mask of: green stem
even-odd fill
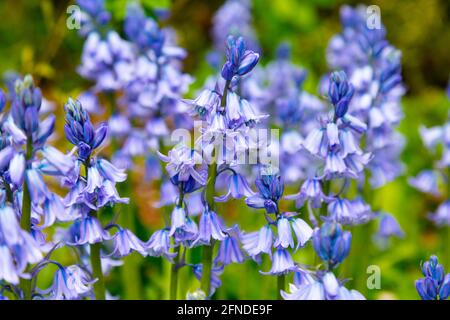
[[[205,293],[207,297],[209,297],[211,280],[211,271],[212,265],[213,251],[215,243],[214,239],[210,246],[205,246],[203,247],[202,258],[202,271],[201,286],[201,290]]]
[[[94,290],[95,300],[105,300],[106,293],[105,292],[105,286],[103,274],[102,270],[101,255],[101,243],[90,244],[90,260],[92,269],[92,273],[93,277],[96,281],[93,286]],[[84,162],[85,179],[88,181],[88,170],[90,162],[90,158],[87,158]],[[93,217],[98,218],[96,211],[91,211],[90,213]]]
[[[31,201],[30,194],[25,171],[25,175],[23,187],[22,210],[20,220],[20,227],[24,230],[29,233],[31,230]],[[20,278],[20,286],[22,290],[23,294],[23,299],[27,300],[31,300],[31,294],[32,288],[30,279],[26,279]],[[26,168],[29,169],[29,161],[32,157],[32,141],[31,137],[27,137],[26,158]]]
[[[180,245],[174,249],[174,253],[176,253],[175,261],[174,262],[171,267],[170,286],[170,300],[176,300],[177,298],[178,280],[178,276],[180,267],[179,262],[180,264],[181,255],[180,257],[181,249],[181,245]]]
[[[202,258],[202,268],[201,289],[208,297],[210,292],[211,273],[213,253],[215,243],[213,240],[211,244],[212,245],[203,247]],[[214,154],[211,157],[211,163],[208,168],[208,181],[205,192],[206,194],[206,200],[210,210],[214,210],[215,208],[214,198],[215,192],[215,186],[217,175],[217,163]],[[221,100],[221,107],[225,108],[226,104],[228,89],[230,85],[231,81],[227,80],[225,84],[224,89]]]
[[[331,180],[327,180],[324,182],[323,189],[323,191],[322,189],[324,195],[328,196],[331,189]],[[320,215],[323,216],[327,216],[328,211],[326,202],[323,202],[321,207],[320,210]]]
[[[170,300],[176,300],[177,298],[178,280],[179,270],[181,266],[180,264],[181,258],[181,244],[174,249],[174,253],[176,254],[175,260],[171,267],[170,286],[170,297],[169,295]],[[180,185],[179,189],[179,193],[180,193],[177,206],[179,207],[183,207],[184,193],[184,185],[183,181]]]
[[[277,277],[277,298],[278,300],[282,300],[281,291],[285,291],[286,276],[283,274],[278,276]]]
[[[101,243],[90,244],[90,257],[93,274],[94,279],[98,279],[94,284],[94,292],[96,300],[105,300],[105,286],[101,262]]]

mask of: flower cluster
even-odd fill
[[[44,179],[44,176],[63,177],[73,169],[74,165],[70,158],[46,143],[53,132],[56,117],[49,115],[45,116],[46,110],[42,110],[42,95],[40,89],[34,86],[32,76],[26,76],[22,79],[16,79],[13,92],[10,92],[9,98],[2,92],[0,96],[2,112],[6,103],[10,102],[9,112],[2,113],[0,119],[0,196],[1,200],[0,211],[0,242],[2,266],[0,272],[0,280],[4,280],[13,285],[17,285],[20,278],[25,279],[30,278],[26,271],[29,266],[37,263],[43,258],[43,254],[52,247],[52,243],[47,243],[46,236],[43,230],[58,221],[67,221],[72,219],[65,209],[61,197],[57,194],[51,191]],[[18,290],[17,295],[29,297],[31,293]]]
[[[179,99],[186,92],[191,81],[191,77],[181,72],[180,63],[187,53],[181,48],[176,46],[171,30],[161,29],[153,19],[146,17],[142,8],[136,2],[128,5],[123,28],[127,39],[121,38],[117,32],[108,27],[104,33],[94,28],[89,32],[83,49],[82,60],[79,72],[82,76],[94,82],[94,87],[81,94],[79,99],[89,112],[102,112],[99,96],[106,96],[111,103],[110,133],[117,146],[113,158],[115,164],[126,169],[133,169],[132,158],[145,156],[148,179],[159,178],[161,173],[155,152],[169,131],[169,124],[179,127],[192,127],[186,107]],[[80,7],[89,13],[90,8]],[[98,0],[98,5],[104,1]]]
[[[261,262],[261,254],[264,253],[269,255],[272,261],[272,266],[269,272],[263,272],[263,274],[276,275],[283,275],[300,269],[294,262],[289,251],[289,247],[295,252],[300,248],[305,246],[312,236],[313,230],[303,219],[295,217],[297,213],[289,212],[280,212],[278,202],[282,197],[284,189],[284,183],[279,175],[269,175],[265,174],[256,180],[256,185],[259,192],[245,199],[248,206],[259,209],[265,209],[267,225],[263,226],[259,231],[244,234],[242,238],[243,246],[244,250],[256,261]],[[295,236],[297,244],[295,244],[293,233]],[[274,214],[274,218],[269,216]],[[276,233],[272,230],[275,229]]]
[[[421,268],[423,273],[424,277],[416,281],[415,285],[416,289],[420,296],[424,300],[446,300],[450,295],[450,274],[445,274],[444,270],[442,265],[438,263],[438,257],[432,255],[429,260],[422,264]]]
[[[308,135],[302,144],[303,148],[318,159],[318,165],[313,176],[304,181],[298,193],[287,197],[287,199],[296,200],[297,206],[301,207],[306,201],[310,201],[313,208],[320,208],[324,202],[328,204],[329,219],[345,224],[356,224],[365,223],[373,217],[371,209],[360,197],[352,200],[343,199],[342,194],[348,185],[349,180],[358,178],[372,158],[372,153],[364,152],[359,145],[360,136],[365,133],[367,126],[357,118],[348,113],[348,107],[353,94],[353,88],[343,71],[331,73],[328,94],[328,98],[334,110],[319,122],[320,126],[313,129]],[[333,181],[344,180],[341,189],[337,194],[333,194],[329,184]]]
[[[351,233],[342,229],[341,225],[333,222],[326,222],[321,227],[314,230],[312,243],[315,251],[326,266],[326,270],[317,270],[313,272],[307,271],[301,271],[297,272],[294,278],[294,284],[290,285],[290,293],[282,292],[283,298],[289,300],[365,300],[364,296],[356,290],[349,290],[344,287],[345,281],[338,280],[332,271],[335,268],[348,256],[350,248],[351,238]]]
[[[361,121],[367,124],[366,141],[366,149],[373,154],[373,160],[366,166],[370,173],[370,182],[373,187],[379,187],[396,178],[403,170],[403,166],[400,162],[399,155],[403,146],[403,137],[395,130],[403,115],[401,109],[400,100],[405,91],[402,81],[401,70],[401,53],[388,42],[385,37],[386,31],[384,27],[376,28],[369,28],[366,19],[366,7],[352,8],[344,5],[341,10],[342,33],[336,35],[330,40],[327,52],[327,61],[332,69],[340,68],[346,72],[353,87],[353,98],[347,108]]]
[[[422,192],[446,199],[442,204],[440,204],[435,213],[430,213],[429,217],[437,226],[450,226],[450,142],[450,121],[448,121],[442,126],[438,126],[430,128],[420,127],[420,133],[423,141],[426,147],[431,151],[435,151],[438,145],[442,144],[442,157],[436,164],[436,168],[432,170],[428,169],[422,171],[415,177],[410,178],[409,181],[410,185]],[[441,185],[446,180],[446,187]],[[447,195],[445,195],[445,190],[447,191]]]

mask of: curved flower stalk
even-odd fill
[[[65,267],[58,263],[50,260],[47,264],[53,264],[57,266],[57,271],[55,272],[52,285],[48,288],[43,290],[39,290],[37,297],[42,299],[59,300],[79,300],[86,297],[90,297],[92,293],[92,286],[96,281],[96,279],[92,279],[91,274],[81,266],[77,265],[72,265]],[[44,264],[41,268],[45,266]]]
[[[424,277],[416,281],[415,284],[416,289],[422,300],[446,300],[450,295],[450,274],[446,274],[442,265],[438,263],[438,258],[433,255],[430,259],[421,265],[421,269]]]
[[[356,290],[349,290],[344,287],[345,281],[337,279],[332,271],[348,256],[351,242],[351,233],[343,230],[340,224],[333,222],[326,222],[319,228],[315,228],[313,236],[313,246],[315,251],[323,262],[325,268],[312,271],[303,271],[297,272],[294,278],[294,284],[290,284],[290,293],[281,291],[282,297],[287,300],[365,300],[364,296]]]
[[[330,40],[327,52],[327,61],[331,68],[344,70],[347,74],[350,82],[354,89],[353,98],[349,105],[349,111],[360,120],[367,124],[365,148],[373,154],[373,159],[367,166],[370,183],[373,187],[380,187],[394,179],[403,172],[403,166],[400,161],[399,156],[403,148],[404,139],[396,129],[403,116],[400,101],[406,91],[402,83],[401,66],[401,53],[385,39],[386,30],[384,27],[369,29],[366,22],[366,7],[362,6],[355,9],[344,5],[341,10],[342,33],[335,36]]]
[[[420,128],[420,132],[423,142],[430,152],[436,152],[437,147],[440,143],[442,146],[442,157],[436,164],[434,169],[427,169],[422,171],[415,177],[409,179],[410,185],[422,192],[443,198],[444,202],[438,207],[435,213],[430,213],[429,217],[437,226],[450,226],[450,114],[449,116],[449,120],[441,126],[437,126],[429,128],[422,126]]]
[[[90,266],[88,267],[96,281],[93,286],[96,299],[105,299],[105,286],[103,276],[104,269],[102,255],[102,243],[111,241],[113,249],[109,256],[122,257],[136,251],[145,256],[148,250],[147,245],[142,242],[129,230],[116,225],[109,224],[106,228],[102,226],[100,214],[101,209],[119,203],[128,203],[129,199],[120,197],[116,188],[116,183],[126,181],[125,171],[117,168],[107,160],[96,156],[95,152],[103,143],[107,134],[107,124],[102,124],[95,128],[90,120],[89,114],[84,110],[79,102],[69,99],[65,106],[66,116],[65,134],[68,140],[76,146],[77,162],[76,168],[65,181],[70,190],[66,197],[63,201],[76,218],[69,232],[69,237],[64,240],[67,245],[74,246],[83,251],[89,245]],[[114,226],[118,230],[114,237],[110,235],[109,230]]]
[[[348,108],[354,92],[353,86],[349,82],[344,71],[331,73],[328,94],[328,98],[334,110],[324,118],[319,119],[319,126],[312,130],[303,142],[301,146],[319,161],[314,175],[304,181],[298,193],[285,197],[290,200],[296,200],[297,207],[303,206],[308,200],[313,208],[322,208],[321,213],[324,220],[332,220],[343,224],[350,225],[365,223],[375,216],[370,207],[359,197],[349,201],[343,197],[350,181],[358,179],[365,168],[372,159],[372,154],[364,151],[359,145],[359,141],[367,129],[366,125],[348,112]],[[332,181],[341,185],[339,192],[333,194]]]
[[[224,65],[221,72],[222,79],[217,82],[213,90],[207,89],[203,90],[197,99],[184,101],[190,108],[191,114],[202,119],[201,135],[197,140],[193,149],[183,145],[176,146],[170,151],[168,156],[160,155],[161,159],[168,163],[166,168],[173,185],[177,186],[179,195],[177,203],[172,213],[171,226],[154,234],[164,235],[165,248],[161,254],[171,259],[168,251],[170,242],[169,237],[173,237],[175,250],[178,258],[172,269],[173,280],[177,277],[176,269],[183,265],[191,266],[196,277],[201,279],[201,289],[207,297],[211,296],[220,282],[216,278],[225,265],[234,262],[242,262],[244,257],[239,247],[239,227],[226,228],[216,210],[215,201],[225,201],[232,196],[238,198],[253,193],[244,178],[237,170],[240,155],[245,154],[253,143],[248,133],[264,116],[257,115],[248,102],[240,97],[235,91],[237,80],[251,71],[259,60],[259,55],[247,49],[243,39],[230,36],[227,41],[227,61]],[[202,207],[198,227],[190,218],[183,203],[184,194],[190,193],[202,187]],[[202,263],[194,265],[185,263],[183,254],[180,261],[180,246],[188,247],[203,246]],[[227,176],[228,190],[223,196],[216,196],[216,183],[217,177],[226,173],[231,173]],[[176,279],[173,283],[171,297],[176,299]],[[214,245],[219,242],[218,254],[214,260]]]
[[[180,268],[187,265],[185,259],[186,249],[191,246],[198,235],[198,226],[192,218],[187,205],[185,201],[185,197],[202,187],[206,184],[206,173],[202,164],[202,159],[200,154],[184,145],[178,145],[170,150],[168,156],[159,153],[161,160],[167,163],[166,168],[170,178],[171,183],[178,189],[178,194],[175,206],[171,214],[171,224],[162,230],[156,231],[152,237],[153,239],[158,234],[164,234],[165,242],[164,250],[160,254],[157,249],[152,255],[158,256],[163,255],[172,263],[171,272],[169,297],[173,300],[177,299],[178,281],[178,273]],[[174,253],[169,253],[169,247],[174,247]],[[169,243],[172,238],[172,245]],[[182,252],[183,246],[185,250]]]
[[[255,180],[259,193],[246,198],[246,204],[252,208],[265,209],[265,216],[267,224],[258,231],[249,233],[243,233],[242,238],[243,248],[251,258],[261,264],[261,256],[264,252],[272,259],[272,266],[269,272],[260,272],[266,275],[273,275],[278,277],[278,292],[285,289],[285,277],[288,273],[299,271],[300,267],[296,264],[291,256],[290,250],[295,252],[300,248],[305,246],[312,236],[313,230],[303,219],[295,217],[298,213],[288,212],[279,212],[279,203],[284,191],[284,183],[281,177],[275,174],[266,174]],[[296,241],[293,240],[295,235]]]
[[[54,115],[48,115],[45,119],[41,120],[46,110],[42,109],[42,95],[40,89],[34,86],[32,78],[28,75],[21,79],[16,79],[14,86],[14,92],[10,92],[10,108],[8,114],[2,114],[0,118],[0,196],[1,200],[0,211],[0,244],[2,255],[3,267],[0,273],[0,278],[14,286],[20,285],[14,290],[19,298],[26,299],[31,299],[34,290],[29,272],[29,267],[39,262],[43,257],[43,253],[49,250],[52,244],[46,242],[46,236],[42,231],[57,221],[67,221],[71,219],[70,215],[66,211],[59,195],[51,191],[44,180],[44,176],[63,177],[73,169],[74,165],[70,158],[47,144],[47,140],[53,132],[55,120]],[[1,98],[1,109],[3,110],[7,100],[2,91]]]

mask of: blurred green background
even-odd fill
[[[325,49],[331,36],[340,31],[339,8],[342,4],[377,4],[381,9],[382,20],[388,30],[387,39],[403,53],[403,74],[408,91],[403,101],[405,118],[399,128],[408,140],[402,157],[407,169],[404,176],[374,192],[376,206],[396,216],[406,234],[404,239],[393,241],[387,249],[383,250],[363,242],[362,232],[355,232],[350,262],[340,267],[338,275],[349,279],[348,288],[356,287],[371,299],[418,299],[413,283],[420,275],[419,263],[434,253],[444,259],[446,270],[450,273],[450,241],[448,228],[439,230],[426,219],[427,213],[434,210],[443,199],[427,196],[412,189],[406,182],[407,177],[416,174],[422,169],[431,167],[434,159],[423,146],[418,133],[419,125],[441,125],[446,120],[450,105],[444,93],[450,74],[450,2],[445,0],[384,1],[285,0],[279,1],[253,0],[253,24],[262,48],[262,64],[267,63],[273,56],[277,45],[284,40],[292,44],[294,61],[308,70],[306,89],[315,94],[319,77],[326,71]],[[56,103],[56,113],[61,115],[63,105],[69,96],[75,96],[91,85],[75,72],[79,63],[83,42],[76,32],[66,28],[67,8],[71,1],[55,0],[2,0],[0,4],[0,73],[10,70],[32,74],[47,98]],[[155,8],[171,8],[171,16],[162,24],[174,27],[177,32],[180,46],[186,48],[189,54],[184,69],[196,78],[191,91],[201,86],[205,78],[212,73],[205,60],[205,55],[211,47],[211,18],[223,1],[213,0],[180,0],[176,1],[141,0],[142,4],[150,15]],[[228,299],[275,299],[276,279],[258,274],[259,267],[249,260],[245,264],[228,266],[221,278],[223,284],[214,297]],[[161,212],[153,208],[152,204],[159,196],[155,187],[134,177],[136,184],[132,200],[139,206],[140,236],[147,240],[152,231],[163,226]],[[145,299],[167,298],[169,264],[156,258],[146,258],[140,263]],[[253,231],[264,222],[262,213],[247,209],[240,201],[232,201],[228,206],[219,209],[229,223],[239,220],[244,230]],[[381,290],[366,290],[366,266],[372,264],[381,267]],[[112,11],[114,24],[120,31],[127,0],[106,0],[107,8]],[[198,283],[186,268],[181,271],[180,292],[193,291],[198,287]],[[117,267],[108,278],[107,286],[112,295],[123,295],[119,269]],[[296,254],[297,262],[312,263],[314,256],[310,245]],[[56,259],[70,263],[74,258],[69,250],[61,249],[56,252]],[[52,270],[45,270],[38,281],[44,286],[51,282]],[[200,253],[193,249],[189,258],[193,263],[200,260]],[[271,267],[267,260],[260,268],[265,271]],[[59,121],[56,126],[62,135],[63,121]],[[57,142],[64,148],[64,141]],[[376,225],[371,223],[370,228],[375,229]]]

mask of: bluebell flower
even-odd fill
[[[342,71],[334,72],[330,75],[330,84],[328,92],[328,97],[333,105],[335,106],[335,117],[339,118],[343,117],[347,112],[349,104],[354,92],[353,86],[349,82],[346,73]]]
[[[92,32],[88,35],[83,47],[83,51],[81,59],[81,65],[78,69],[79,74],[88,79],[95,81],[95,90],[102,91],[106,91],[117,90],[124,87],[133,77],[135,69],[134,61],[135,56],[131,44],[124,40],[114,31],[108,31],[104,40],[98,32]]]
[[[96,130],[94,127],[86,110],[84,110],[79,102],[70,98],[65,105],[66,121],[64,128],[67,139],[74,145],[78,147],[78,153],[80,160],[84,161],[89,158],[94,149],[99,147],[105,139],[107,132],[107,125],[100,125]]]
[[[8,170],[10,165],[10,163],[15,154],[14,148],[11,146],[7,145],[5,146],[1,146],[3,147],[0,151],[0,171],[3,172]]]
[[[79,224],[73,225],[76,226],[74,237],[74,241],[67,244],[75,245],[92,244],[102,242],[106,240],[110,240],[111,238],[110,234],[105,230],[103,228],[99,220],[91,215],[81,219]]]
[[[341,225],[333,222],[325,222],[321,227],[314,230],[313,239],[313,245],[314,249],[321,259],[328,264],[329,268],[333,268],[340,264],[348,255],[350,250],[351,239],[352,237],[350,231],[343,231]]]
[[[241,37],[236,38],[230,35],[227,39],[227,60],[222,69],[221,74],[224,79],[230,81],[232,80],[234,76],[242,76],[250,72],[255,66],[258,62],[259,58],[259,54],[254,52],[250,50],[246,50],[245,40]]]
[[[55,148],[51,146],[46,146],[41,150],[42,154],[47,161],[49,166],[55,168],[59,175],[64,176],[68,175],[74,168],[75,164],[70,156],[64,154]]]
[[[26,162],[25,164],[25,158],[23,154],[21,153],[16,153],[11,160],[9,166],[10,181],[16,186],[21,186],[23,182]]]
[[[206,180],[204,176],[197,170],[198,165],[202,163],[201,155],[194,150],[188,148],[182,145],[179,145],[174,148],[170,150],[168,156],[166,156],[158,152],[158,154],[162,161],[167,162],[166,168],[172,181],[176,185],[180,182],[188,183],[191,177],[194,183],[196,182],[202,185],[206,185]]]
[[[261,261],[260,257],[262,253],[269,254],[267,255],[272,256],[273,232],[269,224],[260,229],[259,231],[255,232],[247,233],[243,233],[241,237],[242,245],[243,249],[247,252],[248,255],[256,261],[260,262]]]
[[[50,192],[47,186],[44,181],[42,174],[38,170],[34,169],[27,169],[25,177],[27,181],[28,186],[30,186],[29,189],[31,201],[34,205],[38,205],[43,203],[49,196]]]
[[[270,271],[266,272],[259,272],[266,275],[281,275],[289,273],[298,270],[298,268],[294,262],[288,250],[281,248],[277,248],[273,254],[272,259],[272,265]]]
[[[192,107],[191,114],[200,117],[200,119],[205,119],[214,111],[219,107],[221,98],[219,94],[215,90],[205,89],[202,90],[197,98],[193,100],[185,99],[184,102]]]
[[[233,263],[242,263],[244,260],[244,255],[239,245],[239,240],[241,236],[240,231],[238,225],[236,225],[231,228],[225,230],[227,236],[224,240],[220,242],[218,252],[214,262],[218,264],[220,263],[226,265]]]
[[[449,297],[450,293],[450,274],[446,274],[442,265],[438,263],[438,258],[434,255],[430,257],[429,261],[424,262],[421,267],[424,277],[416,281],[415,285],[417,291],[423,300],[445,300]]]
[[[106,24],[110,19],[110,14],[105,8],[104,0],[77,0],[77,3],[80,7],[83,13],[87,14],[92,21],[84,21],[88,18],[83,16],[83,22],[92,25],[89,27],[94,27],[93,24],[96,23],[100,25]],[[92,31],[87,26],[83,25],[82,35],[88,32]]]
[[[137,44],[140,49],[143,50],[150,48],[154,51],[157,57],[161,55],[165,39],[164,35],[159,28],[156,22],[150,18],[147,18],[143,10],[139,5],[132,3],[127,6],[127,11],[124,24],[124,29],[125,33],[130,40]]]
[[[221,281],[219,277],[223,272],[224,268],[224,265],[219,266],[217,265],[213,265],[211,269],[211,279],[210,292],[208,296],[212,296],[217,288],[221,286]],[[193,272],[195,277],[199,280],[201,280],[202,276],[202,272],[203,268],[202,264],[197,264],[192,266]]]
[[[173,236],[177,229],[181,228],[185,226],[187,217],[186,212],[183,206],[177,206],[179,205],[175,206],[171,214],[171,227],[169,232],[169,236]]]
[[[275,241],[274,246],[277,247],[287,248],[289,247],[293,248],[294,246],[294,241],[292,236],[291,227],[288,219],[287,219],[283,216],[282,216],[278,218],[277,225],[278,236],[276,240]]]
[[[254,191],[250,187],[247,181],[244,176],[238,173],[234,173],[226,178],[227,189],[227,193],[221,196],[213,198],[218,202],[225,202],[231,197],[235,199],[239,199],[243,197],[249,197],[254,195]]]
[[[19,272],[18,272],[14,263],[14,259],[12,255],[10,250],[4,243],[0,242],[0,258],[2,262],[0,265],[0,279],[12,284],[18,284],[19,282]]]
[[[245,200],[247,205],[253,208],[265,208],[268,213],[274,213],[278,212],[278,202],[282,195],[284,191],[284,183],[280,175],[263,175],[257,179],[256,179],[255,183],[259,193],[255,195],[249,197]]]
[[[380,239],[386,239],[392,236],[399,237],[397,238],[402,238],[404,237],[404,233],[399,224],[397,220],[392,215],[384,213],[380,213],[379,224],[378,230],[376,234],[376,237]]]
[[[20,242],[20,227],[14,211],[11,206],[3,203],[0,207],[0,228],[2,236],[2,241],[4,241],[10,245],[14,245]]]
[[[349,200],[337,197],[329,201],[328,207],[329,217],[339,223],[346,225],[352,225],[363,224],[369,221],[374,217],[374,213],[372,212],[371,207],[367,204],[359,197],[353,200]]]
[[[222,241],[226,238],[226,234],[223,232],[224,228],[219,218],[215,212],[207,208],[205,208],[200,218],[199,227],[199,232],[197,238],[193,241],[193,246],[200,245],[210,245],[211,239],[215,240]]]
[[[281,294],[285,300],[365,300],[364,296],[356,290],[349,290],[342,285],[332,272],[324,273],[320,272],[316,275],[312,275],[306,272],[297,272],[295,278],[294,284],[289,284],[290,293],[282,291]]]
[[[297,241],[297,245],[295,249],[297,251],[300,247],[304,247],[308,241],[312,238],[313,233],[313,229],[302,219],[298,218],[289,218],[290,221],[292,229],[296,237]]]
[[[128,229],[123,228],[119,228],[119,230],[114,234],[112,238],[113,244],[113,251],[107,256],[118,257],[123,257],[129,255],[133,251],[140,253],[144,258],[148,254],[146,250],[146,244],[142,241],[134,234]]]
[[[293,230],[297,240],[297,245],[295,246],[295,250],[298,250],[299,247],[302,247],[311,239],[313,232],[312,228],[303,220],[299,218],[285,217],[290,215],[288,213],[284,213],[279,216],[277,223],[277,228],[278,236],[274,243],[274,247],[279,248],[277,247],[287,248],[289,247],[294,248],[294,239],[292,233]]]
[[[169,230],[163,229],[154,232],[147,243],[145,245],[147,251],[150,256],[158,257],[163,256],[170,261],[177,255],[169,252],[170,248],[170,243]]]
[[[438,188],[439,174],[436,170],[425,170],[421,172],[415,177],[411,177],[408,179],[408,183],[415,188],[423,192],[428,193],[435,195],[439,195],[440,193]]]
[[[15,84],[15,95],[14,95],[11,107],[11,114],[14,121],[18,128],[24,132],[26,136],[32,139],[34,134],[39,130],[39,111],[41,107],[42,99],[42,94],[39,88],[34,87],[32,76],[26,75],[23,80],[17,80]]]
[[[310,200],[313,208],[320,208],[321,204],[325,197],[323,193],[320,179],[316,178],[306,179],[301,186],[300,191],[296,194],[285,196],[285,199],[290,200],[296,200],[296,208],[300,208],[304,205],[305,201]]]
[[[183,244],[187,247],[188,247],[192,246],[193,240],[194,242],[198,235],[198,227],[194,220],[192,219],[188,216],[186,216],[183,226],[179,228],[177,228],[173,235],[176,244]]]
[[[5,106],[7,101],[7,97],[4,92],[4,91],[0,89],[0,113],[4,111],[3,110]]]
[[[51,193],[44,202],[42,207],[44,211],[40,214],[44,217],[44,224],[39,226],[39,230],[40,229],[53,225],[54,221],[56,220],[64,222],[71,221],[75,220],[79,216],[72,216],[69,211],[67,211],[65,207],[62,199],[57,194]]]
[[[366,142],[367,150],[373,154],[374,160],[366,165],[371,174],[370,184],[375,187],[379,187],[394,179],[403,172],[403,166],[400,161],[400,154],[403,147],[403,137],[395,130],[403,116],[401,108],[401,99],[405,92],[402,81],[401,68],[401,53],[386,40],[386,29],[382,24],[380,28],[369,28],[367,24],[366,7],[361,6],[354,8],[344,5],[341,9],[341,18],[343,31],[330,40],[327,51],[327,61],[332,69],[342,69],[347,74],[349,83],[353,88],[353,98],[349,103],[345,102],[347,114],[344,118],[351,115],[368,125]],[[333,95],[339,91],[333,87]]]
[[[92,290],[92,286],[96,281],[98,279],[93,279],[87,271],[77,265],[70,265],[72,266],[65,267],[59,266],[57,271],[55,273],[52,285],[47,289],[41,291],[41,294],[48,295],[48,299],[59,300],[77,300],[90,295]]]
[[[430,213],[429,216],[430,220],[431,220],[439,226],[450,226],[450,200],[448,200],[440,204],[435,213]]]

